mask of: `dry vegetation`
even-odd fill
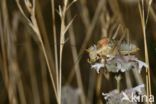
[[[111,93],[115,88],[119,91],[136,91],[137,87],[134,86],[145,84],[145,93],[148,96],[152,94],[156,96],[156,75],[155,77],[156,69],[156,28],[156,0],[76,0],[0,0],[0,104],[103,104],[107,103],[108,104],[107,99],[104,99],[105,95]],[[136,69],[129,70],[127,67],[123,70],[119,69],[119,71],[115,70],[116,71],[102,69],[96,66],[95,62],[98,62],[103,67],[103,60],[105,60],[105,56],[108,58],[118,55],[125,57],[134,53],[138,59],[130,59],[137,62],[140,65],[145,66],[140,74]],[[140,49],[138,50],[131,50],[126,53],[120,51],[120,46],[124,41],[134,45]],[[112,92],[117,98],[111,98],[111,104],[121,104],[117,102],[119,94]],[[96,45],[97,50],[102,49],[102,53],[95,54],[97,51],[92,55]],[[153,103],[147,102],[147,104],[151,104]],[[135,103],[127,103],[130,104],[137,104]],[[107,43],[107,39],[110,41]],[[110,43],[112,47],[109,47]],[[104,38],[105,40],[100,40]]]

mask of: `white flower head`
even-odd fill
[[[142,93],[142,89],[145,87],[144,84],[141,84],[133,88],[133,90],[138,92],[140,95]]]
[[[115,56],[112,60],[108,60],[106,63],[106,67],[109,72],[116,72],[114,73],[121,71],[121,72],[125,72],[130,70],[134,68],[138,69],[139,73],[140,73],[142,68],[144,67],[147,68],[148,67],[147,64],[146,64],[143,62],[139,60],[133,55],[128,55],[130,56]]]
[[[100,69],[104,67],[104,64],[100,63],[96,63],[93,65],[91,65],[91,68],[96,70],[98,74],[100,71]]]
[[[144,84],[140,84],[142,85],[139,85],[133,88],[127,89],[121,92],[117,91],[119,90],[114,90],[108,93],[102,93],[102,96],[103,94],[105,101],[106,99],[106,104],[138,104],[135,102],[130,102],[130,101],[132,98],[132,94],[134,94],[134,96],[138,96],[143,95],[145,91],[144,88]]]
[[[79,104],[80,90],[81,89],[70,87],[72,86],[67,85],[65,86],[63,86],[62,89],[61,99],[62,103],[60,104]]]
[[[139,73],[140,73],[143,67],[148,68],[148,65],[142,61],[141,61],[137,59],[135,61],[139,62],[138,63]]]
[[[109,97],[112,97],[114,95],[119,94],[119,91],[116,89],[108,93],[102,93],[102,95],[103,95],[105,100],[109,99]]]

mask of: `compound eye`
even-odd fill
[[[97,44],[98,47],[102,47],[108,45],[109,43],[109,42],[108,38],[104,38],[100,40],[99,40]]]

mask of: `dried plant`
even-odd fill
[[[125,104],[130,103],[129,101],[123,102],[122,101],[122,94],[116,95],[116,93],[120,93],[120,89],[121,81],[120,83],[121,77],[121,73],[129,72],[131,70],[138,70],[138,71],[140,74],[143,67],[148,68],[149,66],[145,63],[141,61],[136,57],[136,53],[138,52],[139,48],[134,44],[127,42],[120,42],[120,40],[115,40],[104,37],[104,38],[98,41],[97,44],[92,46],[87,50],[89,54],[89,61],[87,61],[91,64],[91,68],[96,70],[98,74],[99,73],[101,72],[105,73],[107,72],[116,74],[115,78],[117,82],[117,90],[112,91],[112,92],[105,97],[107,104],[121,104],[121,103]],[[115,96],[113,97],[108,100],[109,95],[110,96]],[[104,71],[99,71],[103,69]],[[119,77],[118,75],[119,73]],[[103,95],[105,95],[104,93]]]

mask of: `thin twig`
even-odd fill
[[[148,66],[148,68],[146,68],[146,86],[147,90],[146,88],[148,98],[151,94],[151,87],[150,72],[149,63],[148,50],[147,46],[146,31],[145,17],[144,10],[144,1],[142,0],[141,3],[138,4],[139,8],[140,15],[142,28],[143,30],[144,45],[145,53],[145,61]],[[149,104],[151,103],[149,102],[148,102]]]
[[[81,102],[82,104],[86,104],[85,101],[85,97],[86,99],[84,92],[84,88],[81,76],[80,68],[79,64],[75,66],[77,67],[74,68],[76,74],[76,78],[77,80],[78,86],[81,90],[82,91],[80,97]],[[73,27],[72,24],[69,30],[70,44],[72,45],[76,45],[75,36],[74,29],[73,31]],[[78,54],[77,51],[76,47],[71,47],[72,51],[72,52],[74,63],[76,62]],[[71,20],[71,16],[69,12],[68,19],[68,21]]]
[[[51,0],[51,4],[52,14],[52,27],[53,31],[54,43],[54,52],[55,64],[56,74],[56,78],[57,92],[59,89],[58,87],[59,85],[58,81],[59,83],[58,78],[59,80],[58,76],[59,78],[58,72],[59,68],[57,67],[59,66],[58,61],[58,56],[57,43],[56,29],[55,18],[55,5],[54,0]]]
[[[37,22],[35,15],[35,0],[33,0],[33,8],[31,12],[31,21],[33,22],[29,22],[30,27],[33,29],[36,34],[40,44],[45,58],[47,65],[51,80],[54,91],[57,101],[58,101],[57,96],[56,86],[55,85],[53,76],[52,72],[48,58],[47,53],[45,49],[41,35]],[[19,0],[16,0],[17,5],[20,11],[24,17],[28,20],[29,20],[28,17],[27,18],[19,2]]]

